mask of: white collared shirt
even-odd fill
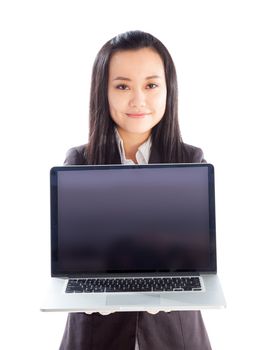
[[[136,159],[138,164],[148,164],[150,155],[152,142],[151,139],[151,135],[144,143],[140,145],[136,154]],[[125,152],[123,144],[123,140],[121,138],[117,129],[116,127],[115,129],[115,134],[118,147],[122,164],[127,164],[131,165],[132,164],[136,164],[130,159],[126,159]],[[137,336],[136,335],[135,344],[135,349],[133,350],[139,350],[139,345]]]
[[[152,142],[151,139],[151,135],[144,143],[140,145],[136,154],[136,159],[138,164],[148,164],[150,155]],[[115,134],[118,147],[122,164],[128,164],[130,165],[135,164],[132,159],[127,159],[125,155],[124,144],[123,146],[123,141],[120,136],[118,131],[116,127],[115,129]]]

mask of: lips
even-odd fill
[[[126,114],[128,117],[135,118],[142,118],[146,116],[152,114],[150,113],[128,113]]]

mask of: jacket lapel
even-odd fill
[[[116,149],[115,153],[113,157],[113,164],[121,164],[121,162],[119,150],[117,146]]]

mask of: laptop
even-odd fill
[[[189,164],[110,165],[64,166],[51,168],[50,174],[51,206],[51,276],[50,287],[41,307],[41,311],[92,312],[108,313],[118,311],[146,311],[155,313],[161,311],[214,309],[227,307],[217,272],[214,172],[214,165],[201,163]]]

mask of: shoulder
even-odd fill
[[[207,161],[204,159],[204,155],[202,149],[198,147],[184,143],[183,142],[183,146],[184,158],[188,161],[186,162],[195,163],[203,163]]]
[[[87,160],[86,153],[87,146],[86,144],[78,146],[74,147],[73,147],[68,150],[66,154],[66,159],[65,157],[64,165],[85,165],[87,164]]]

